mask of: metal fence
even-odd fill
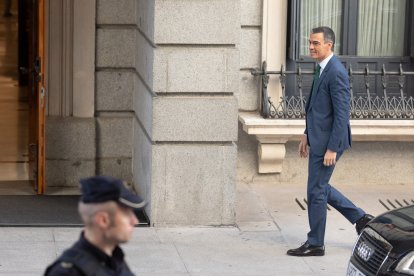
[[[348,71],[350,82],[351,103],[350,104],[350,115],[351,119],[414,119],[414,100],[412,96],[408,97],[404,91],[407,76],[414,76],[414,72],[404,72],[401,63],[398,71],[386,71],[384,64],[381,71],[370,71],[367,64],[365,69],[361,71],[355,71],[350,67]],[[286,71],[283,65],[280,71],[267,71],[267,63],[264,61],[261,69],[255,69],[251,70],[252,75],[261,77],[261,115],[265,118],[299,119],[305,117],[305,112],[306,98],[303,94],[303,77],[306,75],[313,75],[315,71],[303,70],[299,67],[296,71]],[[269,81],[269,75],[273,74],[279,75],[282,92],[282,96],[279,102],[274,103],[268,94],[267,88]],[[286,79],[288,75],[296,75],[299,95],[291,96],[286,96]],[[381,76],[381,82],[382,96],[373,96],[372,89],[370,86],[370,78],[373,76]],[[399,96],[388,96],[389,76],[396,76],[398,79],[398,84]],[[354,92],[354,80],[355,76],[363,76],[364,80],[365,93],[356,96]]]

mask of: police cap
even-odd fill
[[[115,201],[120,203],[126,206],[136,209],[141,209],[145,206],[145,202],[137,195],[131,192],[126,186],[126,182],[120,179],[107,176],[95,176],[93,177],[85,178],[80,180],[81,190],[82,194],[80,200],[81,202],[86,203],[102,203],[108,201]]]

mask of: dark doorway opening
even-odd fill
[[[1,13],[0,22],[0,108],[2,111],[0,114],[0,147],[0,193],[6,194],[15,193],[33,194],[33,190],[29,182],[29,160],[28,141],[29,130],[28,126],[29,118],[28,87],[28,78],[21,74],[19,68],[24,58],[27,65],[28,60],[27,49],[21,49],[21,45],[27,45],[27,42],[21,41],[22,27],[23,29],[20,1],[14,0],[9,1],[1,1],[0,6]]]

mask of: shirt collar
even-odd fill
[[[115,270],[116,270],[118,266],[122,263],[124,259],[124,255],[122,249],[118,246],[117,245],[112,253],[112,256],[109,256],[97,247],[95,246],[87,240],[84,236],[84,232],[82,231],[79,241],[79,246],[96,257],[98,261],[104,263],[109,267]]]
[[[319,63],[319,64],[321,68],[321,74],[322,72],[328,63],[331,58],[333,57],[333,53],[332,53],[322,61]]]

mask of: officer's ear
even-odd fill
[[[109,213],[104,211],[101,211],[96,213],[94,219],[95,225],[102,229],[107,229],[111,224],[111,219]]]

